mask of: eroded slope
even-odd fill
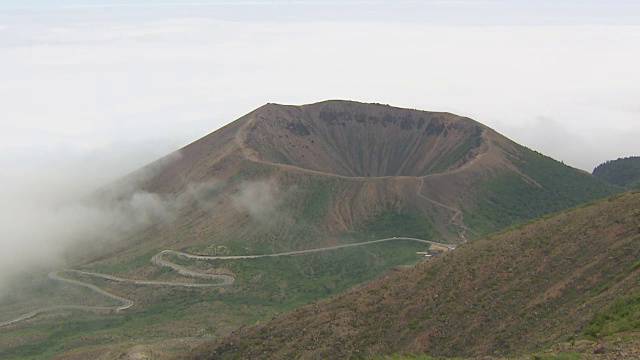
[[[242,135],[242,140],[258,160],[265,162],[290,165],[314,171],[344,176],[361,177],[404,176],[420,176],[447,171],[463,165],[488,148],[483,133],[486,128],[473,120],[446,113],[438,113],[396,108],[382,105],[339,101],[329,101],[300,107],[291,106],[267,105],[246,126]]]

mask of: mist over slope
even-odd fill
[[[254,326],[243,328],[227,338],[218,340],[191,353],[185,358],[214,359],[299,357],[306,358],[356,358],[393,353],[423,353],[440,356],[512,355],[538,351],[559,341],[584,338],[588,335],[581,331],[594,322],[594,315],[608,311],[618,300],[636,299],[640,291],[640,227],[640,192],[634,191],[584,206],[460,246],[454,251],[421,262],[414,268],[364,284],[332,298]],[[628,320],[632,320],[638,313],[630,313]]]
[[[60,267],[64,267],[70,253],[78,252],[84,254],[102,252],[123,236],[172,219],[183,204],[184,196],[180,192],[173,194],[159,194],[139,189],[139,185],[167,163],[179,158],[180,154],[176,152],[139,171],[133,176],[104,192],[96,192],[95,187],[100,185],[101,175],[97,175],[97,166],[89,171],[77,168],[66,174],[57,173],[43,164],[44,169],[32,172],[19,169],[10,174],[9,179],[3,178],[3,185],[7,191],[0,194],[0,214],[3,220],[0,230],[3,251],[0,255],[0,300],[4,294],[4,286],[23,273]]]

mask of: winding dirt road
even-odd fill
[[[453,216],[449,219],[449,223],[463,230],[458,234],[463,243],[467,241],[465,236],[466,230],[476,235],[476,233],[465,225],[462,219],[463,214],[461,210],[448,206],[437,201],[424,195],[422,192],[424,185],[425,176],[421,180],[420,186],[418,188],[417,196],[433,204],[449,210],[453,212]],[[459,222],[455,221],[459,219]]]
[[[321,248],[288,252],[272,254],[228,256],[212,256],[198,255],[172,250],[163,250],[153,256],[150,261],[157,266],[169,268],[183,276],[218,281],[214,283],[193,283],[158,281],[130,279],[105,274],[69,269],[50,272],[47,276],[52,280],[62,282],[86,288],[110,299],[120,302],[120,306],[97,306],[67,305],[44,307],[4,322],[0,322],[0,328],[32,318],[39,314],[48,312],[73,310],[88,311],[100,313],[117,313],[131,307],[135,304],[133,300],[122,297],[99,288],[94,285],[77,280],[66,278],[61,274],[76,274],[104,279],[115,282],[126,283],[143,286],[165,286],[195,288],[217,287],[231,285],[235,279],[231,276],[196,272],[174,263],[164,258],[167,255],[184,257],[190,259],[200,261],[231,260],[255,259],[262,258],[300,255],[318,252],[337,250],[344,248],[368,245],[378,243],[404,240],[422,243],[439,245],[454,249],[456,245],[440,243],[432,241],[407,237],[393,237],[358,243],[339,245]]]

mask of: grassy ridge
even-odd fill
[[[470,227],[483,234],[487,234],[503,228],[548,214],[553,213],[614,194],[622,192],[623,188],[607,183],[588,174],[565,165],[553,159],[521,146],[514,144],[519,151],[511,153],[511,162],[526,176],[510,171],[504,171],[476,186],[477,194],[476,198],[475,209],[465,211],[465,220]]]
[[[606,162],[596,167],[593,172],[593,175],[612,184],[624,187],[627,189],[640,189],[640,157],[628,157]]]

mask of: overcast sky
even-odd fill
[[[38,264],[55,264],[63,258],[64,249],[112,229],[138,225],[131,213],[164,214],[170,200],[153,194],[136,194],[115,208],[89,208],[70,201],[191,142],[266,103],[302,104],[331,99],[346,99],[437,111],[447,111],[476,119],[516,141],[588,172],[605,160],[640,154],[640,15],[640,1],[319,1],[313,2],[275,1],[51,0],[0,0],[0,246],[0,295],[9,275]]]
[[[267,102],[299,104],[331,99],[348,99],[429,110],[448,111],[474,118],[519,142],[586,171],[608,159],[639,154],[640,74],[640,5],[635,1],[342,1],[297,2],[293,1],[198,1],[0,0],[0,120],[2,124],[0,143],[4,171],[30,167],[33,162],[81,170],[95,165],[102,177],[113,178],[195,140]]]

